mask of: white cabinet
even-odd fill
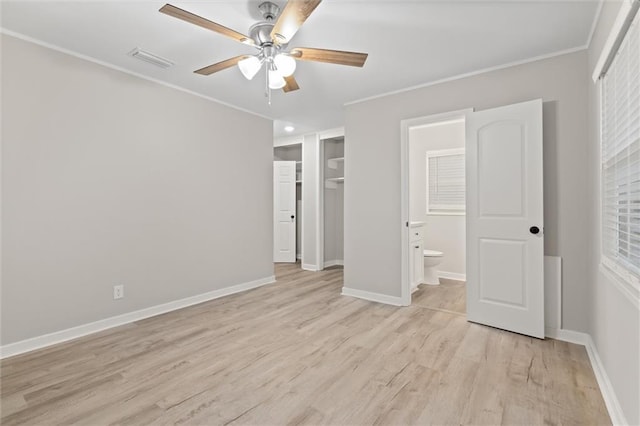
[[[411,292],[417,290],[418,285],[424,281],[424,247],[423,243],[424,223],[420,222],[414,222],[410,224],[410,247],[409,251],[410,255],[410,269],[411,273],[410,280]]]

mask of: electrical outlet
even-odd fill
[[[117,285],[113,287],[113,296],[114,300],[123,298],[124,296],[124,286],[122,285]]]

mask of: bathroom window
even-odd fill
[[[601,123],[601,140],[602,144],[601,161],[602,207],[602,263],[636,288],[640,286],[640,124],[640,19],[638,14],[629,29],[608,69],[602,78]]]
[[[427,188],[426,201],[427,207],[427,214],[432,215],[465,215],[465,161],[464,148],[454,149],[427,152],[427,172],[426,170]]]

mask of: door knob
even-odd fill
[[[294,215],[291,215],[291,219],[293,220],[295,218]]]
[[[536,226],[532,226],[532,228],[531,226],[529,230],[530,232],[530,233],[535,235],[539,233],[540,231],[540,229]]]

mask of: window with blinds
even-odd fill
[[[464,214],[465,210],[465,163],[464,148],[460,149],[456,149],[436,151],[427,151],[427,214],[437,215],[438,214]]]
[[[601,137],[602,141],[602,246],[603,264],[612,269],[633,285],[639,286],[640,278],[640,20],[640,14],[637,14],[602,81]]]

